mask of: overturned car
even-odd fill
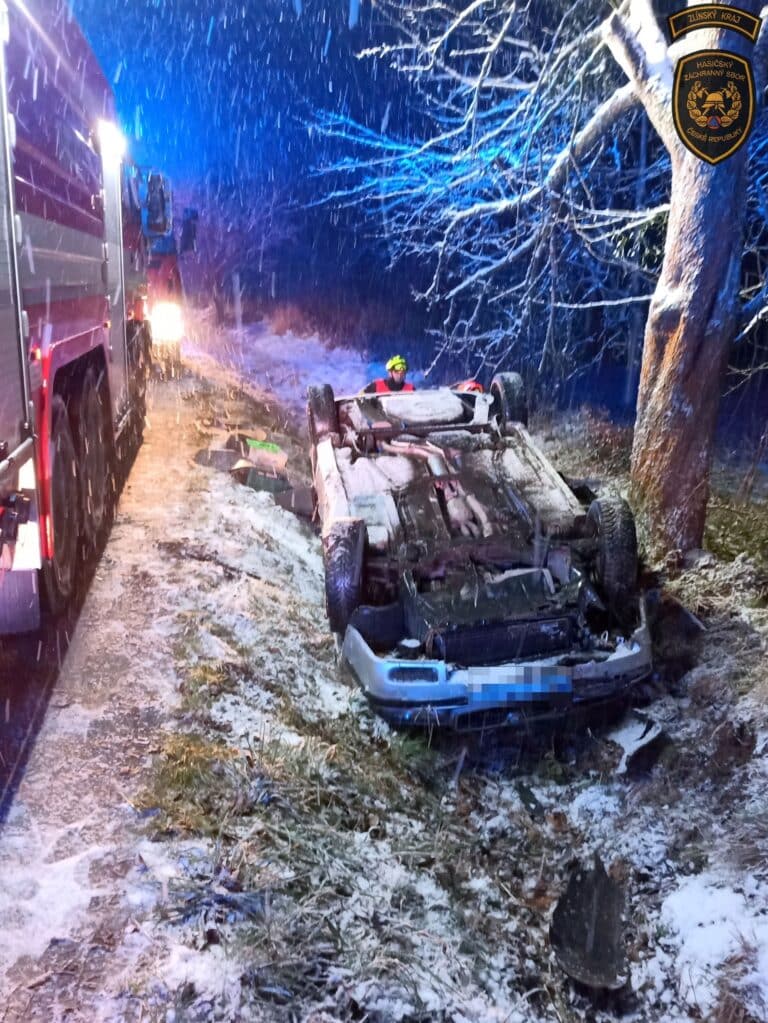
[[[625,500],[595,496],[588,488],[563,478],[531,441],[523,380],[517,373],[497,374],[488,394],[445,389],[336,398],[330,385],[309,388],[308,413],[314,486],[322,531],[327,611],[331,627],[343,640],[342,651],[375,709],[394,724],[447,725],[466,730],[560,716],[570,707],[620,696],[651,671],[651,647],[643,600],[637,589],[637,544],[633,516]]]

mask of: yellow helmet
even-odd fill
[[[400,355],[396,355],[387,360],[386,367],[387,372],[402,371],[407,371],[407,363],[404,357]]]

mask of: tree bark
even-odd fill
[[[662,269],[646,322],[631,470],[631,498],[646,527],[650,546],[655,553],[698,548],[702,544],[720,391],[730,345],[735,336],[740,312],[739,293],[746,186],[747,145],[716,167],[710,166],[684,148],[672,125],[672,57],[697,49],[726,48],[750,58],[751,45],[731,32],[709,31],[692,33],[669,52],[649,0],[628,0],[605,24],[605,41],[637,91],[652,123],[670,153],[672,168],[670,211]],[[756,14],[761,6],[758,0],[746,0],[741,6]],[[754,53],[762,58],[765,42],[763,32]],[[758,65],[756,94],[760,95],[763,68]]]
[[[685,550],[701,547],[709,489],[709,476],[722,380],[739,313],[739,292],[746,171],[746,146],[722,164],[712,167],[687,152],[673,156],[670,213],[662,271],[650,307],[645,334],[631,470],[633,504],[646,520],[651,547],[658,551]]]

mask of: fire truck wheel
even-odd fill
[[[151,374],[152,360],[152,340],[149,329],[146,325],[141,328],[141,342],[139,348],[137,379],[137,397],[141,410],[142,425],[146,414],[146,398],[148,381]]]
[[[140,342],[137,355],[138,359],[136,369],[136,395],[134,425],[134,440],[136,452],[141,445],[143,438],[147,408],[147,392],[148,382],[151,370],[152,352],[152,346],[151,337],[147,328],[143,327],[140,334]]]
[[[54,556],[43,563],[43,590],[48,609],[54,614],[62,612],[73,593],[76,585],[80,523],[80,505],[77,478],[77,456],[66,406],[61,396],[55,395],[52,404],[52,424],[49,445],[49,454],[51,469],[51,504],[50,509],[54,547]]]
[[[114,470],[113,447],[105,394],[103,388],[99,387],[94,369],[88,369],[75,415],[77,449],[79,458],[82,504],[82,531],[86,545],[92,548],[98,547],[109,527],[110,516],[114,505]]]
[[[145,327],[138,327],[131,335],[129,342],[129,362],[132,378],[132,409],[127,421],[116,440],[116,458],[120,487],[125,483],[132,464],[143,439],[147,406],[146,402],[148,379],[151,366],[151,338]]]

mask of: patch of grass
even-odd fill
[[[768,570],[768,501],[739,502],[735,498],[723,493],[714,493],[709,502],[705,527],[705,547],[722,560],[731,562],[742,553],[755,558]],[[762,599],[768,603],[768,576]]]
[[[764,850],[768,847],[768,812],[748,804],[739,809],[729,826],[728,845],[731,858],[742,871],[765,876],[767,864]]]
[[[587,408],[584,413],[584,423],[587,443],[591,454],[600,464],[602,468],[612,473],[624,473],[629,472],[633,439],[633,426],[619,425],[611,421],[607,412],[600,409]]]
[[[270,781],[254,771],[249,758],[223,742],[213,741],[196,734],[175,734],[167,738],[152,782],[138,802],[140,809],[155,811],[154,823],[158,832],[173,830],[205,836],[220,836],[233,817],[248,815],[265,803],[262,793],[270,788]]]
[[[580,412],[567,414],[559,411],[537,414],[534,424],[539,442],[558,469],[575,478],[583,477],[596,478],[616,489],[622,490],[627,484],[631,455],[633,432],[631,427],[613,423],[605,410],[587,408]]]
[[[415,809],[426,819],[432,818],[440,806],[435,798],[420,787],[408,786],[408,777],[397,770],[397,766],[389,762],[386,751],[362,748],[356,721],[347,718],[316,722],[317,732],[299,746],[287,746],[281,743],[267,743],[259,755],[266,761],[269,773],[280,780],[282,796],[305,822],[311,818],[313,829],[317,824],[331,831],[373,831],[380,837],[386,832],[385,817],[397,812],[413,813]]]
[[[731,561],[717,561],[683,572],[676,578],[668,579],[666,589],[688,609],[698,616],[725,614],[731,616],[733,611],[739,609],[752,609],[759,618],[768,600],[768,564],[764,568],[751,556],[741,553]]]
[[[428,744],[427,736],[394,734],[388,743],[377,741],[361,730],[358,718],[354,715],[307,717],[300,704],[283,691],[281,695],[281,719],[290,727],[333,751],[333,760],[335,768],[362,800],[385,800],[391,808],[425,812],[428,805],[443,794],[448,779],[443,757]]]
[[[759,984],[747,982],[747,977],[756,975],[758,964],[758,950],[742,935],[740,948],[730,956],[724,965],[719,986],[718,1001],[713,1013],[708,1018],[714,1023],[759,1023],[767,1017],[768,1006]]]
[[[197,613],[190,611],[183,611],[176,617],[180,630],[174,640],[172,650],[173,657],[177,666],[184,666],[197,657],[200,650],[200,625]]]
[[[234,630],[216,621],[210,621],[207,625],[208,630],[211,635],[221,640],[237,653],[241,658],[246,659],[252,654],[251,648],[242,642],[242,640]]]
[[[237,684],[241,669],[236,665],[229,662],[213,661],[199,663],[187,670],[181,688],[184,709],[195,713],[209,710],[217,698],[225,693],[233,693],[237,691]]]

